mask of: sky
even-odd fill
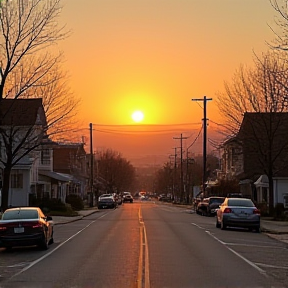
[[[69,72],[71,89],[77,97],[82,98],[78,115],[86,129],[93,123],[93,150],[110,148],[119,152],[127,158],[163,155],[167,157],[174,152],[174,148],[181,145],[180,140],[175,138],[185,137],[182,144],[186,148],[190,146],[193,154],[201,153],[202,146],[201,129],[203,114],[203,101],[192,101],[192,99],[201,99],[205,96],[212,99],[207,102],[208,134],[209,141],[220,141],[218,132],[221,119],[216,103],[217,93],[223,91],[224,81],[230,81],[235,71],[241,64],[252,65],[253,53],[259,54],[268,50],[266,42],[270,42],[274,36],[268,25],[274,25],[275,12],[268,0],[80,0],[64,0],[60,24],[65,24],[67,29],[71,30],[71,36],[58,45],[65,55],[64,69]],[[134,111],[143,111],[143,121],[135,122],[131,116]]]

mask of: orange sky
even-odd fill
[[[145,116],[142,124],[162,124],[196,123],[174,131],[177,127],[164,126],[160,129],[167,129],[168,139],[158,132],[151,137],[143,134],[133,134],[133,137],[110,133],[96,132],[94,148],[109,147],[123,153],[127,158],[141,154],[171,154],[173,147],[179,146],[172,137],[179,137],[181,133],[189,138],[184,145],[189,146],[194,140],[200,128],[203,115],[201,104],[190,100],[194,98],[201,98],[205,95],[214,99],[207,104],[207,117],[212,120],[210,124],[211,130],[214,122],[221,122],[215,101],[217,92],[223,90],[223,82],[230,79],[240,64],[251,64],[253,50],[257,53],[265,52],[267,48],[265,42],[274,38],[267,24],[273,25],[273,17],[275,13],[268,0],[99,0],[64,0],[61,19],[72,32],[71,37],[59,44],[59,48],[64,51],[66,60],[64,67],[71,75],[71,87],[76,96],[81,97],[82,101],[79,115],[82,121],[89,127],[89,123],[106,125],[123,125],[134,124],[131,115],[135,110],[142,110]],[[121,128],[117,126],[112,130]],[[214,125],[214,130],[218,127]]]

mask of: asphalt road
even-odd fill
[[[114,210],[102,210],[76,222],[55,226],[55,243],[51,245],[47,251],[41,251],[37,247],[19,248],[8,251],[0,248],[0,287],[43,288],[49,287],[98,288],[158,288],[245,287],[288,287],[288,267],[287,263],[288,255],[287,244],[269,238],[266,234],[251,232],[240,229],[230,229],[223,231],[215,227],[215,217],[205,217],[194,214],[189,210],[161,203],[145,202],[136,202],[132,204],[128,203]]]

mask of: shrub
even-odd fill
[[[33,206],[39,207],[45,213],[47,213],[52,210],[55,211],[59,211],[66,212],[67,210],[67,209],[64,203],[59,199],[42,198],[40,199],[33,197],[33,198],[31,197],[30,201],[30,205]]]
[[[84,207],[83,201],[81,197],[78,195],[74,194],[70,194],[66,196],[66,203],[70,204],[73,210],[78,211],[83,209]]]
[[[266,202],[261,202],[263,203],[259,203],[256,205],[259,210],[260,210],[261,214],[261,216],[269,216],[269,208]]]

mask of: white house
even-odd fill
[[[35,157],[35,148],[45,139],[47,123],[45,114],[41,99],[36,98],[34,99],[1,99],[0,104],[0,152],[1,164],[0,164],[2,183],[2,205],[4,200],[5,181],[9,181],[8,201],[8,206],[25,206],[29,205],[29,197],[31,190],[31,183],[36,175],[33,171],[37,157]],[[10,177],[8,180],[9,173],[5,173],[5,171],[10,171],[11,168]]]

